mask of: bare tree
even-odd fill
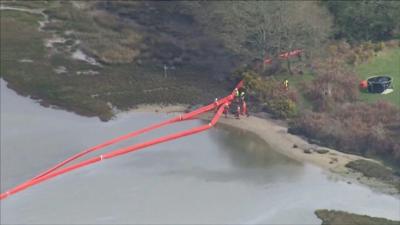
[[[312,51],[319,47],[321,43],[325,41],[330,33],[331,26],[332,22],[328,12],[316,2],[294,1],[220,1],[216,2],[194,2],[186,3],[192,10],[197,19],[203,24],[206,31],[210,34],[223,41],[226,47],[239,54],[247,57],[249,61],[255,59],[263,59],[266,57],[277,57],[280,52],[293,50],[299,48]],[[288,68],[290,72],[290,61],[288,61]]]

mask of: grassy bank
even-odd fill
[[[162,32],[142,30],[143,26],[136,26],[133,18],[129,23],[104,10],[98,10],[94,2],[81,2],[76,5],[74,2],[4,2],[8,5],[27,8],[42,9],[49,17],[42,30],[38,29],[40,21],[45,23],[45,19],[42,15],[12,10],[1,10],[1,77],[5,79],[11,87],[21,94],[30,96],[41,101],[43,105],[52,105],[87,116],[96,116],[103,120],[109,120],[114,115],[115,111],[128,109],[139,104],[164,103],[201,104],[211,101],[216,97],[225,95],[228,85],[215,79],[221,70],[216,68],[217,59],[214,66],[191,63],[172,64],[168,61],[163,61],[163,56],[157,56],[154,52],[165,52],[165,57],[173,59],[163,49],[174,41],[167,42],[167,38],[154,40],[157,36],[164,37],[168,31]],[[132,58],[134,54],[133,50],[142,48],[140,57]],[[164,64],[168,65],[167,74],[164,73]],[[137,37],[146,35],[141,43]],[[198,52],[190,54],[186,52],[189,58]],[[198,46],[199,50],[204,46]]]
[[[359,65],[355,68],[361,79],[366,79],[371,76],[382,75],[389,75],[393,80],[392,84],[394,88],[394,92],[386,95],[374,94],[369,93],[365,92],[360,93],[360,99],[369,102],[374,102],[378,100],[385,100],[395,104],[400,107],[400,49],[399,47],[392,49],[388,49],[380,53],[375,57],[368,62]]]
[[[335,49],[328,60],[322,61],[316,69],[315,77],[302,86],[306,88],[306,95],[300,92],[312,105],[312,109],[306,110],[301,110],[300,116],[291,120],[289,131],[295,134],[302,135],[323,145],[349,153],[383,160],[391,166],[398,167],[400,158],[399,126],[400,122],[400,93],[397,89],[400,73],[400,49],[397,41],[388,41],[384,49],[377,51],[364,49],[365,46],[377,46],[378,44],[365,43],[358,46],[351,46],[343,42],[337,45],[331,45]],[[358,86],[359,81],[373,75],[384,75],[390,75],[393,79],[394,92],[386,95],[365,93],[359,91]],[[350,63],[348,59],[360,55],[369,55],[355,63]],[[395,44],[389,49],[389,43]],[[379,46],[385,46],[383,42]]]
[[[378,225],[399,225],[400,221],[396,221],[390,220],[384,218],[372,217],[365,215],[360,215],[341,211],[321,209],[320,210],[316,210],[315,213],[316,214],[318,218],[322,220],[322,225]]]

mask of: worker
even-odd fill
[[[287,91],[288,89],[288,82],[289,82],[286,78],[283,83],[284,85],[284,87]]]
[[[233,93],[235,98],[235,102],[238,102],[239,100],[240,94],[238,88],[235,88]]]
[[[228,103],[224,105],[224,111],[223,112],[225,116],[225,118],[228,118],[229,108],[229,103]]]
[[[241,111],[241,113],[239,114],[243,115],[247,115],[245,116],[249,117],[249,114],[247,109],[247,105],[245,99],[245,93],[244,89],[241,89],[240,94]]]
[[[215,105],[214,111],[217,112],[218,110],[218,98],[215,98],[214,103],[214,107]]]
[[[240,92],[240,100],[243,102],[245,98],[245,92],[243,88]]]
[[[243,100],[242,101],[242,105],[241,110],[242,108],[241,114],[243,115],[247,115],[245,116],[249,117],[249,114],[247,108],[246,102]]]
[[[237,108],[235,117],[237,118],[235,119],[240,119],[241,109],[240,104],[237,104]]]

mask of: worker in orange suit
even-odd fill
[[[249,117],[249,114],[247,109],[247,105],[245,101],[245,92],[243,88],[240,92],[240,96],[241,108],[241,113],[239,114],[243,115],[247,115],[245,116]]]
[[[248,112],[246,103],[243,99],[242,103],[242,107],[241,107],[242,109],[241,114],[243,115],[247,115],[245,116],[249,117],[249,112]]]

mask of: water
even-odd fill
[[[299,163],[273,151],[263,142],[249,134],[235,130],[223,129],[218,127],[209,131],[153,147],[86,167],[33,187],[1,201],[1,224],[92,224],[96,223],[111,224],[293,224],[320,224],[321,222],[313,213],[315,209],[321,208],[347,210],[351,212],[400,220],[400,206],[399,199],[388,195],[376,193],[366,187],[332,179],[330,174],[312,165]],[[42,107],[32,100],[19,96],[5,86],[5,82],[1,80],[1,190],[3,191],[30,178],[55,163],[85,148],[108,139],[171,117],[172,115],[145,113],[129,113],[121,114],[113,121],[104,123],[95,118],[87,118],[60,110]],[[121,144],[123,146],[152,138],[156,136],[199,125],[203,122],[194,120],[155,132]]]

